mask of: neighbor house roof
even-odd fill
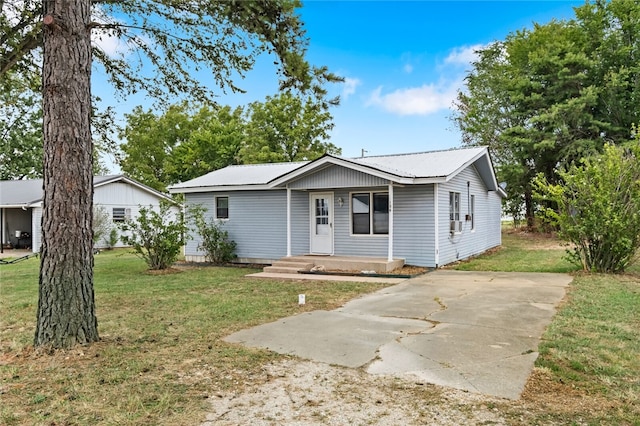
[[[32,180],[12,180],[0,181],[0,207],[6,208],[33,207],[42,201],[43,197],[43,179],[34,179]],[[94,188],[117,182],[122,182],[130,184],[159,197],[171,200],[171,197],[124,175],[94,176]]]
[[[502,191],[496,181],[491,161],[486,147],[469,148],[427,152],[354,158],[345,158],[327,154],[313,161],[294,163],[281,163],[235,166],[231,166],[211,172],[198,178],[169,187],[171,193],[203,192],[219,190],[266,189],[279,188],[304,176],[331,165],[342,166],[401,184],[417,184],[446,182],[470,165],[474,165],[490,190]]]

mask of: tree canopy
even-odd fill
[[[123,171],[134,178],[158,190],[165,190],[168,185],[188,180],[229,165],[274,162],[285,162],[315,159],[326,153],[340,154],[340,149],[328,141],[328,133],[333,126],[331,115],[322,104],[315,103],[310,96],[304,101],[290,93],[284,92],[263,101],[251,103],[246,109],[206,104],[197,107],[186,102],[168,107],[163,113],[158,114],[137,106],[132,113],[126,115],[126,125],[119,135],[124,141],[121,145],[122,152],[119,163]]]
[[[329,112],[310,98],[305,100],[287,93],[268,98],[263,102],[254,102],[249,107],[246,139],[240,151],[240,161],[244,164],[274,162],[288,162],[304,160],[312,160],[326,153],[340,154],[340,149],[328,141],[329,137],[329,131],[333,128],[332,117]]]
[[[478,58],[466,78],[466,89],[458,94],[457,110],[453,118],[463,135],[463,142],[468,145],[488,145],[496,157],[499,178],[507,182],[511,206],[515,213],[525,205],[530,226],[535,212],[535,205],[532,198],[532,180],[540,172],[551,182],[558,182],[557,168],[572,164],[586,156],[601,152],[605,143],[619,143],[631,139],[632,124],[640,122],[640,4],[633,0],[598,1],[574,9],[577,17],[568,21],[555,21],[510,34],[505,40],[496,42],[478,52]]]

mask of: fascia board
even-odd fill
[[[200,193],[213,192],[236,191],[263,190],[281,189],[283,188],[273,188],[267,184],[257,184],[255,185],[242,185],[220,186],[210,186],[188,187],[182,188],[178,187],[170,188],[169,192],[173,194],[186,193]]]

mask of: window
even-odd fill
[[[472,195],[470,197],[470,212],[471,226],[471,230],[475,230],[475,197],[476,196]]]
[[[453,234],[462,232],[462,223],[460,220],[460,193],[456,192],[450,192],[449,202],[450,222],[450,232]]]
[[[449,208],[450,212],[450,221],[460,221],[460,193],[456,192],[450,192]]]
[[[216,218],[219,219],[228,219],[229,217],[228,197],[224,196],[226,197],[217,197],[215,198],[216,204]]]
[[[355,193],[351,195],[352,223],[352,233],[359,235],[384,234],[388,234],[389,230],[389,200],[388,193],[384,192],[378,193]]]
[[[129,220],[131,217],[131,210],[128,208],[113,207],[112,212],[112,218],[113,222],[125,222],[125,220]]]

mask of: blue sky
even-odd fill
[[[330,87],[330,93],[341,95],[341,105],[332,109],[335,126],[330,141],[341,148],[345,157],[360,156],[362,148],[370,155],[424,151],[457,147],[461,145],[460,136],[450,119],[452,102],[458,90],[463,89],[463,78],[473,57],[473,50],[496,40],[503,40],[509,33],[554,19],[569,19],[574,16],[573,7],[584,5],[584,0],[491,1],[335,1],[314,0],[305,2],[299,11],[310,39],[308,58],[314,65],[324,65],[346,79],[345,83]],[[265,57],[244,80],[237,82],[248,93],[222,96],[218,99],[219,104],[236,106],[264,100],[265,96],[275,94],[277,89],[275,71],[269,59]],[[135,105],[149,103],[138,95],[117,108],[122,114],[131,111]]]

